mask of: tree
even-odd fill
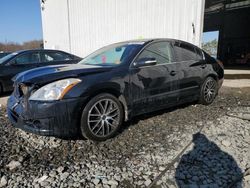
[[[22,44],[12,42],[4,43],[0,43],[0,52],[2,51],[7,52],[11,52],[20,50],[31,49],[35,49],[42,48],[43,42],[42,40],[34,40],[26,42],[25,42]]]
[[[214,40],[204,43],[202,43],[202,49],[212,56],[217,56],[217,51],[218,43],[217,39],[214,39]]]

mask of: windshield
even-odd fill
[[[13,57],[18,54],[16,53],[12,53],[8,55],[3,57],[4,58],[0,58],[0,64],[4,63],[4,62]]]
[[[134,52],[144,44],[143,42],[139,43],[121,43],[107,46],[96,51],[88,56],[78,63],[79,64],[89,65],[108,66],[116,66],[121,64],[127,60],[130,56],[134,54]]]

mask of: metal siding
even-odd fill
[[[44,47],[48,49],[61,49],[66,51],[70,51],[69,32],[68,24],[67,5],[67,0],[46,0],[44,6],[41,2],[42,14],[43,36],[44,43]]]
[[[188,41],[199,46],[201,42],[201,36],[203,25],[204,4],[205,0],[68,0],[68,8],[67,5],[67,0],[47,0],[45,4],[45,10],[42,15],[43,17],[44,37],[47,42],[44,47],[55,46],[60,49],[70,51],[71,46],[71,52],[80,56],[84,56],[105,45],[121,41],[142,38],[174,38]],[[192,22],[195,27],[195,35],[193,32]]]

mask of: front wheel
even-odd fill
[[[200,100],[199,100],[201,104],[207,105],[211,104],[214,100],[218,92],[218,85],[217,81],[213,78],[212,77],[208,77],[203,83],[201,89]]]
[[[122,123],[123,119],[123,109],[121,104],[119,100],[114,96],[110,94],[104,93],[96,96],[90,100],[84,109],[82,113],[81,124],[81,129],[82,135],[88,139],[96,141],[103,141],[108,139],[114,136],[119,129]]]

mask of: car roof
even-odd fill
[[[42,51],[40,52],[45,51],[53,51],[57,52],[58,51],[66,53],[68,53],[60,50],[48,49],[28,49],[26,50],[21,50],[13,52],[15,53],[19,53],[17,54],[28,52],[33,52]]]
[[[163,38],[150,38],[148,39],[139,39],[131,40],[120,42],[118,43],[142,43],[146,44],[152,42],[168,41],[171,42],[179,42],[189,44],[193,46],[195,46],[195,45],[189,42],[180,40],[179,39]]]
[[[193,44],[188,42],[177,39],[165,38],[150,38],[146,39],[138,39],[123,41],[115,43],[113,44],[117,44],[132,43],[143,43],[145,45],[151,42],[170,41],[168,42],[180,42],[185,43],[196,47],[198,47]],[[56,51],[54,52],[58,51],[66,53],[67,53],[69,52],[65,52],[61,50],[49,49],[31,49],[27,50],[21,50],[14,52],[19,54],[22,53],[29,52],[46,51]]]

